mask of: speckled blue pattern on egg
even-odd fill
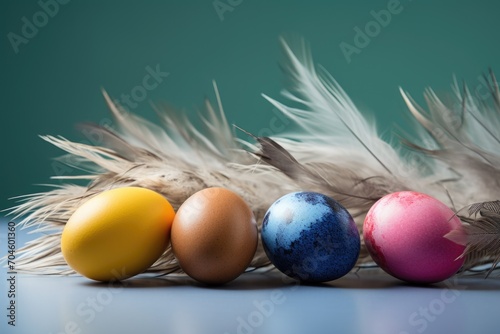
[[[360,237],[354,221],[346,209],[334,200],[322,194],[311,192],[294,192],[286,195],[277,200],[268,210],[263,221],[261,236],[265,251],[272,263],[282,272],[294,278],[311,282],[323,282],[332,280],[342,277],[352,269],[359,255],[360,247]]]

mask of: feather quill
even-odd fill
[[[455,230],[447,234],[445,237],[455,242],[466,246],[465,252],[462,256],[467,258],[463,268],[465,270],[486,264],[490,265],[486,270],[486,277],[495,269],[500,260],[500,201],[495,201],[476,203],[469,206],[467,215],[459,216],[464,224],[464,232]]]

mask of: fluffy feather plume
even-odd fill
[[[426,113],[401,89],[401,94],[415,120],[418,137],[415,141],[403,140],[405,147],[387,143],[377,134],[375,126],[362,114],[332,77],[321,68],[315,69],[306,47],[300,48],[302,54],[293,53],[287,44],[283,43],[290,64],[288,68],[293,80],[291,90],[284,92],[284,96],[303,108],[287,106],[266,96],[269,101],[299,127],[300,131],[269,138],[258,138],[261,148],[258,154],[265,161],[283,172],[303,188],[322,192],[337,199],[353,214],[360,230],[366,213],[373,203],[381,197],[394,191],[411,190],[426,193],[444,202],[454,209],[466,206],[475,201],[487,201],[500,198],[499,176],[500,128],[500,94],[494,75],[490,72],[489,88],[493,102],[473,96],[466,87],[461,91],[455,83],[453,96],[449,105],[444,104],[430,88],[426,91],[425,96],[430,112]],[[498,233],[489,235],[489,239],[472,237],[478,233],[469,227],[470,219],[462,217],[469,234],[466,269],[485,262],[497,264],[498,244],[492,241],[500,239]],[[491,216],[475,220],[474,227],[487,229],[491,234]],[[366,251],[362,248],[361,261],[367,260]]]
[[[277,198],[290,191],[298,189],[283,176],[267,167],[251,173],[242,173],[242,169],[253,164],[257,160],[246,151],[239,148],[233,132],[224,115],[217,88],[214,83],[219,108],[217,112],[207,100],[204,114],[200,116],[206,126],[203,133],[198,130],[185,118],[180,117],[170,110],[157,110],[163,123],[161,127],[129,113],[113,103],[109,96],[104,92],[104,96],[119,129],[117,132],[91,124],[81,125],[96,138],[100,138],[101,145],[88,145],[53,136],[42,136],[43,139],[76,157],[76,167],[85,166],[85,171],[91,171],[81,175],[61,176],[56,178],[66,180],[83,179],[89,182],[89,186],[63,185],[44,193],[23,196],[24,202],[13,208],[11,214],[22,217],[21,226],[36,227],[35,231],[45,233],[19,250],[18,270],[30,273],[57,274],[69,274],[74,272],[67,267],[60,251],[60,238],[64,225],[76,209],[87,200],[103,191],[117,187],[136,186],[148,188],[163,194],[176,210],[192,194],[202,189],[213,186],[227,187],[243,197],[252,208],[258,221],[262,220],[266,210]],[[179,273],[180,268],[169,247],[163,255],[147,272],[158,274]],[[251,266],[259,267],[269,263],[260,244]]]
[[[176,209],[194,192],[212,186],[226,187],[241,195],[251,205],[260,227],[264,213],[272,202],[285,193],[298,190],[312,190],[334,197],[352,213],[360,229],[366,213],[373,203],[381,197],[394,191],[409,190],[424,192],[441,200],[451,207],[465,207],[471,203],[493,201],[500,198],[499,182],[500,94],[493,76],[490,87],[493,103],[475,98],[466,88],[460,90],[455,86],[455,95],[450,104],[443,103],[432,90],[425,91],[429,112],[425,112],[402,90],[402,95],[416,121],[417,140],[404,140],[405,145],[385,141],[378,135],[374,122],[360,111],[337,83],[323,68],[314,66],[307,47],[303,45],[294,53],[284,41],[284,51],[288,58],[287,68],[292,84],[284,95],[294,106],[288,106],[264,95],[267,100],[295,125],[295,129],[270,137],[255,137],[257,144],[237,139],[225,117],[216,86],[217,110],[207,101],[202,119],[206,129],[199,130],[185,117],[170,110],[157,110],[162,123],[160,127],[124,110],[103,93],[118,127],[116,131],[89,124],[82,126],[100,140],[99,144],[87,145],[52,136],[41,137],[77,158],[74,167],[82,168],[82,175],[62,176],[64,180],[81,179],[89,181],[88,186],[62,185],[44,193],[25,196],[22,203],[13,209],[12,214],[22,217],[23,226],[37,226],[37,230],[48,233],[31,242],[18,252],[22,254],[18,268],[30,273],[67,274],[72,272],[66,265],[59,250],[61,229],[76,208],[90,198],[107,189],[125,186],[140,186],[162,193]],[[498,212],[491,212],[491,204],[485,204],[470,217],[462,217],[467,235],[456,241],[467,243],[467,269],[478,264],[498,262]],[[170,247],[148,272],[165,274],[181,272]],[[260,244],[251,267],[269,264]],[[360,262],[371,261],[363,246]],[[255,155],[248,154],[242,147],[250,149]]]
[[[277,168],[296,182],[301,188],[321,192],[336,199],[351,212],[360,230],[365,216],[370,207],[381,197],[392,192],[406,190],[413,190],[427,193],[451,205],[442,181],[456,176],[446,169],[436,170],[434,160],[425,158],[421,153],[404,150],[400,145],[387,143],[378,135],[374,122],[362,114],[334,79],[321,67],[317,69],[313,64],[307,47],[298,48],[302,53],[295,54],[283,41],[283,47],[289,60],[287,69],[292,80],[291,89],[282,93],[286,98],[302,108],[288,106],[264,95],[273,105],[297,125],[300,130],[270,138],[258,138],[261,148],[258,154],[263,160]],[[360,258],[361,262],[371,260],[363,246]]]
[[[500,91],[494,75],[491,71],[489,83],[490,94],[486,97],[473,96],[465,84],[461,90],[456,82],[453,87],[454,95],[447,105],[430,89],[426,91],[425,96],[429,109],[428,114],[410,98],[405,92],[401,91],[403,97],[410,111],[419,125],[420,145],[407,142],[410,146],[441,162],[435,169],[447,169],[450,173],[449,178],[443,180],[455,205],[459,207],[464,207],[476,202],[500,199]]]

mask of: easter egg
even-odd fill
[[[69,266],[82,275],[94,280],[103,281],[110,281],[126,279],[142,272],[148,268],[162,255],[169,243],[170,230],[174,215],[174,211],[171,205],[162,195],[151,190],[135,187],[125,187],[105,191],[93,197],[77,208],[68,221],[62,233],[61,242],[62,253]]]
[[[223,284],[233,280],[243,273],[250,263],[255,253],[258,241],[258,230],[254,216],[250,208],[240,196],[230,190],[222,188],[208,188],[195,193],[184,202],[178,210],[172,225],[171,238],[173,251],[183,271],[191,277],[200,282],[207,284]]]
[[[263,221],[261,235],[263,245],[266,253],[272,263],[281,271],[291,277],[308,282],[323,282],[333,280],[341,277],[348,273],[356,263],[360,250],[360,236],[354,221],[348,211],[341,205],[331,198],[321,194],[312,192],[296,192],[285,195],[272,204],[265,215]]]
[[[364,222],[363,234],[366,246],[374,261],[385,271],[395,277],[409,282],[420,283],[431,283],[444,280],[455,274],[463,264],[464,258],[459,258],[465,247],[446,239],[445,235],[451,231],[463,229],[460,219],[443,203],[436,199],[425,194],[411,191],[404,191],[390,194],[385,196],[375,203],[368,212]]]

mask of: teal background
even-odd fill
[[[3,0],[0,11],[1,43],[1,119],[0,144],[1,150],[0,209],[13,205],[7,198],[46,189],[35,184],[59,183],[48,178],[55,174],[51,160],[62,153],[36,136],[40,134],[62,135],[71,139],[85,140],[73,126],[81,121],[108,122],[109,115],[100,91],[102,87],[116,98],[142,83],[148,65],[153,68],[157,65],[170,75],[132,111],[154,120],[154,112],[147,101],[167,102],[185,112],[195,114],[206,96],[213,99],[212,78],[217,81],[229,121],[257,134],[273,118],[272,108],[259,94],[264,93],[277,98],[286,81],[278,65],[283,56],[278,41],[279,36],[304,37],[311,46],[315,61],[326,67],[342,85],[362,110],[375,114],[381,132],[388,132],[396,125],[407,127],[406,110],[399,95],[398,86],[402,86],[421,102],[423,89],[430,85],[439,92],[449,91],[453,74],[469,83],[472,88],[481,86],[479,76],[491,66],[496,71],[500,66],[500,47],[498,41],[500,1],[437,1],[425,0],[401,1],[402,13],[393,16],[391,21],[348,65],[339,47],[342,41],[353,44],[355,26],[362,27],[373,19],[369,11],[387,9],[387,1],[243,1],[231,11],[225,12],[221,22],[212,1],[73,1],[59,7],[59,12],[25,45],[20,45],[18,55],[14,52],[7,37],[9,31],[20,35],[24,15],[32,22],[32,16],[42,9],[36,1]]]

